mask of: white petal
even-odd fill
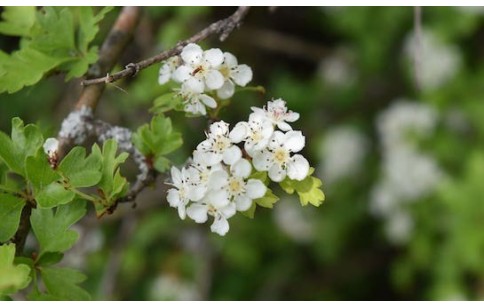
[[[203,152],[201,151],[199,155],[199,156],[201,160],[205,165],[210,166],[217,164],[221,162],[223,157],[222,154],[218,153],[210,152]]]
[[[170,80],[172,73],[170,65],[167,63],[166,63],[162,65],[159,72],[159,77],[158,82],[161,86],[162,85],[166,83]]]
[[[172,188],[168,190],[167,195],[167,200],[170,206],[173,207],[179,207],[182,202],[179,195],[179,191],[176,189]]]
[[[209,129],[211,134],[216,135],[225,135],[229,130],[229,124],[223,121],[219,121],[212,124],[211,124]]]
[[[217,107],[217,103],[216,102],[212,97],[205,94],[201,94],[199,97],[202,103],[207,106],[211,108],[215,108]]]
[[[226,171],[222,169],[212,172],[209,179],[208,184],[209,189],[219,189],[227,184],[228,180],[228,175]]]
[[[226,80],[221,88],[217,90],[217,94],[219,98],[223,99],[227,99],[233,96],[233,95],[235,91],[235,87],[232,81],[228,80]]]
[[[185,205],[181,205],[177,207],[178,211],[178,214],[180,218],[180,219],[184,220],[186,217],[186,209]]]
[[[59,141],[55,138],[47,138],[43,145],[44,152],[48,155],[51,153],[57,152],[59,145]]]
[[[229,231],[229,226],[228,222],[226,218],[219,214],[219,215],[216,216],[212,225],[211,226],[211,231],[223,236]]]
[[[235,199],[236,209],[239,211],[245,211],[249,209],[251,207],[252,203],[252,199],[248,197],[244,196],[239,196]]]
[[[269,169],[268,176],[269,174],[270,179],[274,181],[275,182],[281,182],[286,176],[286,170],[282,169],[278,164],[273,164]]]
[[[238,143],[245,139],[247,136],[249,131],[248,126],[246,122],[240,122],[236,124],[236,125],[232,130],[229,135],[230,140],[234,143]]]
[[[236,177],[246,178],[250,175],[252,168],[252,167],[249,161],[245,159],[241,159],[232,165],[230,169],[232,174]]]
[[[210,204],[217,208],[220,208],[225,206],[228,205],[229,201],[229,192],[223,189],[219,189],[219,190],[208,191],[207,198]]]
[[[290,111],[288,112],[287,112],[284,118],[285,121],[289,122],[293,122],[299,119],[300,116],[299,113]]]
[[[206,111],[204,105],[199,102],[195,102],[197,101],[189,103],[183,107],[185,112],[190,113],[194,115],[205,115],[206,113]]]
[[[189,66],[183,65],[181,66],[179,66],[173,73],[172,78],[176,81],[180,83],[185,81],[191,77],[191,73],[193,70]]]
[[[174,166],[172,166],[171,171],[171,177],[174,185],[179,188],[182,184],[182,174],[179,169],[178,169]]]
[[[301,181],[307,177],[309,170],[309,165],[308,161],[301,155],[297,154],[292,157],[290,162],[288,162],[287,167],[287,174],[290,179]]]
[[[255,179],[249,179],[246,186],[246,193],[249,198],[254,199],[262,198],[265,194],[267,190],[267,188],[262,181]]]
[[[202,223],[206,222],[208,217],[207,215],[208,209],[206,205],[200,204],[195,203],[188,207],[186,211],[188,216],[196,222],[198,223]]]
[[[280,148],[278,147],[283,146],[286,139],[286,138],[285,134],[279,131],[274,131],[272,138],[270,142],[269,147],[273,149]]]
[[[184,47],[181,53],[181,57],[185,63],[189,63],[191,65],[195,65],[201,62],[203,54],[203,50],[202,49],[199,45],[192,43],[190,43]]]
[[[216,48],[211,48],[213,49],[206,50],[204,53],[204,58],[212,67],[216,67],[220,65],[221,65],[224,60],[224,55],[220,49]]]
[[[232,53],[226,52],[224,54],[224,64],[225,64],[230,68],[237,66],[238,63],[236,58]]]
[[[225,206],[219,209],[219,212],[227,219],[231,217],[236,214],[237,208],[236,210],[236,206],[234,202],[232,202]]]
[[[271,153],[267,151],[262,151],[264,152],[257,152],[253,155],[253,159],[252,162],[254,166],[254,168],[258,171],[267,171],[273,163]]]
[[[184,92],[189,92],[194,93],[196,94],[203,93],[205,85],[204,84],[202,80],[194,77],[190,77],[184,81],[182,87]]]
[[[277,126],[280,130],[284,131],[288,131],[292,130],[292,127],[288,124],[285,122],[279,121],[278,123],[277,121]]]
[[[231,76],[235,83],[240,86],[244,86],[252,80],[253,75],[252,71],[250,67],[244,64],[242,64],[231,70]]]
[[[298,152],[304,148],[305,144],[305,138],[302,134],[301,131],[290,131],[285,134],[286,139],[284,142],[284,147],[288,149],[292,152]]]
[[[192,185],[187,193],[187,197],[192,201],[198,201],[202,199],[204,197],[207,190],[206,187],[200,186],[202,185]]]
[[[242,156],[242,153],[239,147],[238,147],[234,145],[230,147],[223,153],[223,162],[228,165],[231,165],[239,161]]]
[[[224,83],[224,78],[222,74],[219,71],[215,70],[210,70],[206,73],[205,78],[205,83],[208,89],[213,90],[214,90],[218,89],[222,87]]]

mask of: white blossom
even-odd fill
[[[284,133],[279,131],[275,131],[267,148],[255,154],[253,158],[254,167],[259,171],[268,171],[268,174],[271,180],[275,182],[281,182],[287,176],[291,179],[301,181],[308,175],[309,169],[309,163],[302,155],[298,154],[291,156],[291,154],[299,152],[305,146],[305,138],[300,131],[291,131]]]
[[[229,134],[229,125],[223,121],[221,121],[211,124],[206,140],[200,143],[197,147],[197,153],[200,157],[200,161],[203,161],[206,165],[211,166],[219,163],[222,161],[226,164],[231,165],[241,158],[242,154],[240,149],[230,141]]]
[[[43,145],[44,152],[49,156],[55,155],[55,153],[57,153],[59,145],[59,141],[55,138],[47,138]]]
[[[186,213],[186,206],[189,201],[197,201],[204,197],[203,196],[205,191],[201,186],[197,185],[197,183],[193,183],[189,177],[189,174],[184,167],[180,170],[173,166],[171,169],[171,178],[173,182],[172,184],[175,188],[169,189],[167,193],[167,201],[169,202],[170,206],[178,209],[178,213],[181,219],[185,219]]]
[[[158,84],[162,85],[166,83],[171,79],[173,78],[173,74],[177,68],[181,63],[181,59],[179,56],[175,56],[168,59],[164,62],[160,68],[159,73]]]
[[[247,85],[252,79],[253,74],[251,68],[244,64],[239,65],[236,57],[232,54],[228,52],[224,52],[224,58],[223,63],[217,68],[224,78],[224,82],[222,87],[217,90],[217,94],[221,99],[225,99],[230,98],[234,94],[235,88],[235,84],[243,87]]]
[[[259,151],[265,148],[268,144],[271,138],[274,131],[272,123],[264,116],[256,113],[252,113],[249,117],[249,122],[239,122],[232,130],[229,135],[231,142],[238,143],[245,140],[244,146],[245,150],[252,156],[254,155],[255,151]]]
[[[192,43],[184,47],[180,55],[184,64],[178,67],[173,74],[173,79],[200,93],[206,89],[211,90],[220,89],[224,83],[224,76],[216,68],[221,65],[224,59],[224,56],[221,50],[215,48],[203,51],[201,47]]]
[[[268,101],[267,108],[262,109],[257,107],[251,107],[252,110],[257,114],[265,116],[276,126],[283,131],[287,131],[292,130],[291,126],[287,122],[293,122],[299,119],[299,113],[294,112],[287,109],[285,101],[281,99],[277,99],[269,102]]]
[[[229,226],[228,219],[233,216],[236,212],[235,204],[227,202],[223,203],[220,203],[219,197],[213,194],[208,194],[205,198],[198,202],[191,204],[187,209],[187,215],[197,223],[203,223],[207,221],[209,216],[215,217],[211,227],[211,231],[216,233],[222,236],[226,234],[229,230]],[[212,201],[217,200],[214,202]]]
[[[203,93],[203,91],[198,91],[190,87],[186,84],[182,84],[182,86],[178,94],[182,97],[184,104],[184,111],[190,113],[194,115],[206,115],[206,107],[212,108],[212,109],[217,107],[217,103],[212,97],[208,95]]]

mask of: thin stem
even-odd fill
[[[190,43],[195,43],[205,39],[209,36],[213,34],[219,33],[221,41],[225,40],[233,30],[239,26],[242,20],[251,8],[242,6],[236,10],[236,12],[227,18],[217,21],[188,39],[179,43],[174,47],[159,54],[145,60],[127,65],[125,69],[112,75],[106,75],[105,77],[92,79],[81,82],[83,86],[111,83],[120,79],[136,75],[139,71],[176,55],[180,54],[184,47]]]

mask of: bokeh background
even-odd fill
[[[114,215],[97,220],[93,212],[74,227],[82,236],[74,249],[66,255],[62,263],[79,268],[90,277],[84,285],[97,299],[176,300],[202,299],[221,300],[484,300],[484,7],[423,7],[420,35],[414,35],[414,7],[280,7],[251,9],[242,27],[222,43],[215,38],[204,41],[203,47],[217,47],[236,54],[240,62],[250,65],[255,73],[252,85],[263,85],[267,93],[241,92],[236,94],[231,105],[222,111],[221,118],[230,124],[246,119],[252,106],[261,106],[271,98],[283,98],[302,118],[293,126],[305,132],[307,143],[304,153],[322,180],[327,201],[320,207],[301,207],[297,200],[274,187],[281,199],[273,209],[258,208],[254,220],[238,215],[230,220],[231,231],[224,237],[210,233],[208,225],[197,225],[192,221],[181,221],[165,199],[165,177],[141,195],[134,209],[128,204],[122,205]],[[192,35],[210,23],[232,13],[234,8],[181,7],[161,8],[150,7],[145,10],[134,39],[125,53],[118,68],[157,53]],[[28,122],[38,123],[47,134],[56,135],[61,122],[75,103],[79,90],[79,80],[64,83],[64,76],[51,76],[38,84],[11,95],[0,94],[0,129],[9,132],[11,117],[18,116]],[[109,85],[97,111],[97,116],[112,123],[134,129],[150,120],[149,109],[154,99],[168,89],[157,84],[158,64],[131,78],[118,83],[127,93]],[[182,165],[203,135],[207,123],[205,118],[185,118],[182,114],[171,112],[174,124],[183,133],[184,145],[171,159]],[[117,7],[106,16],[97,39],[100,44],[119,11]],[[0,36],[0,49],[9,52],[18,48],[16,38]],[[128,165],[124,173],[134,180],[136,168]]]

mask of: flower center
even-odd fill
[[[230,143],[229,139],[224,136],[217,136],[215,141],[213,147],[216,152],[222,152],[227,148],[229,147]]]
[[[277,149],[276,149],[273,155],[275,162],[279,164],[280,165],[285,164],[288,160],[289,156],[289,152],[285,149],[281,147]]]
[[[225,80],[228,80],[230,77],[230,69],[227,65],[223,65],[218,69],[219,71],[223,76]]]
[[[232,196],[233,195],[237,195],[244,192],[245,190],[245,186],[242,180],[238,178],[231,178],[228,185],[229,190]]]

